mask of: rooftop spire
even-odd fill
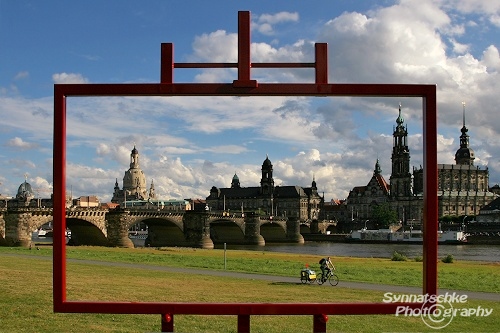
[[[402,106],[400,102],[399,105],[399,114],[397,119],[396,120],[396,121],[399,126],[403,124],[404,123],[404,119],[402,118],[401,111]]]
[[[465,101],[462,101],[463,111],[463,127],[465,127],[465,105],[466,105]]]
[[[377,158],[374,171],[374,175],[377,175],[382,173],[382,170],[380,166],[379,159]]]
[[[465,102],[462,102],[463,110],[463,126],[461,130],[460,141],[460,147],[457,151],[455,155],[455,159],[457,164],[473,165],[473,162],[475,158],[475,154],[472,148],[469,147],[469,135],[467,134],[468,130],[466,126],[465,119]]]

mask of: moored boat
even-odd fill
[[[380,229],[376,230],[363,229],[351,232],[346,241],[354,242],[377,243],[422,243],[423,241],[424,233],[420,230],[393,231],[389,229]],[[462,231],[438,231],[438,244],[458,244],[467,243],[467,234]]]

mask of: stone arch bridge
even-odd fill
[[[136,224],[143,223],[147,225],[148,229],[146,244],[153,247],[168,246],[179,246],[209,248],[213,248],[215,244],[227,243],[232,244],[265,245],[266,242],[277,242],[300,243],[304,242],[301,232],[321,232],[322,226],[316,222],[302,223],[295,218],[261,217],[249,214],[243,217],[239,215],[225,215],[194,211],[176,212],[154,209],[121,209],[111,210],[94,208],[73,208],[66,211],[66,223],[71,232],[71,243],[75,245],[90,245],[128,247],[133,247],[133,243],[129,237],[129,229]],[[0,245],[7,246],[30,246],[33,232],[45,224],[52,221],[52,208],[15,207],[0,210]]]

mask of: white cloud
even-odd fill
[[[234,33],[228,34],[223,30],[219,30],[212,33],[196,36],[192,45],[194,54],[192,55],[199,61],[206,61],[218,63],[225,62],[237,62],[238,57],[237,52],[237,34]]]
[[[23,150],[27,150],[36,149],[40,146],[36,143],[32,143],[28,142],[22,140],[24,139],[17,137],[14,138],[7,141],[6,146]]]
[[[27,71],[22,71],[20,72],[19,72],[15,75],[14,80],[20,80],[25,79],[29,77],[29,72]]]
[[[80,74],[76,73],[68,73],[62,72],[64,73],[56,73],[52,75],[52,80],[57,84],[73,84],[88,83],[88,80]]]
[[[499,72],[500,70],[500,59],[499,50],[494,45],[490,45],[483,53],[483,58],[482,60],[486,67],[488,72],[490,73],[494,71]]]
[[[462,13],[469,14],[473,13],[482,15],[486,16],[490,23],[500,28],[500,2],[497,0],[486,1],[482,0],[461,0],[457,1],[453,0],[448,0],[443,2],[444,6],[458,10]]]
[[[255,22],[252,23],[252,28],[265,35],[273,35],[275,32],[273,26],[274,25],[286,22],[299,22],[299,14],[296,12],[290,13],[292,12],[280,12],[275,14],[263,14],[258,17]]]

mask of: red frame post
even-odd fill
[[[54,188],[53,216],[54,224],[53,285],[54,311],[68,313],[153,314],[161,314],[162,331],[174,331],[173,319],[175,314],[209,315],[238,315],[238,332],[250,332],[250,315],[313,315],[313,331],[325,332],[328,315],[395,314],[397,307],[404,304],[396,303],[252,303],[213,303],[105,302],[66,301],[66,246],[65,241],[66,219],[65,201],[66,187],[66,103],[67,97],[88,96],[100,97],[119,96],[276,96],[333,97],[347,96],[354,97],[417,97],[423,99],[424,167],[424,231],[423,294],[437,295],[437,110],[436,85],[386,84],[328,84],[326,44],[316,44],[316,56],[315,63],[250,63],[249,12],[239,12],[239,30],[243,35],[238,47],[240,52],[246,53],[238,57],[238,63],[198,64],[173,62],[173,44],[161,44],[161,82],[142,84],[55,84],[54,89],[54,150],[53,154]],[[250,67],[271,68],[300,67],[316,68],[315,83],[259,83],[251,78]],[[173,68],[226,68],[238,67],[238,79],[230,83],[173,83]],[[422,303],[404,303],[411,308],[422,308]]]

